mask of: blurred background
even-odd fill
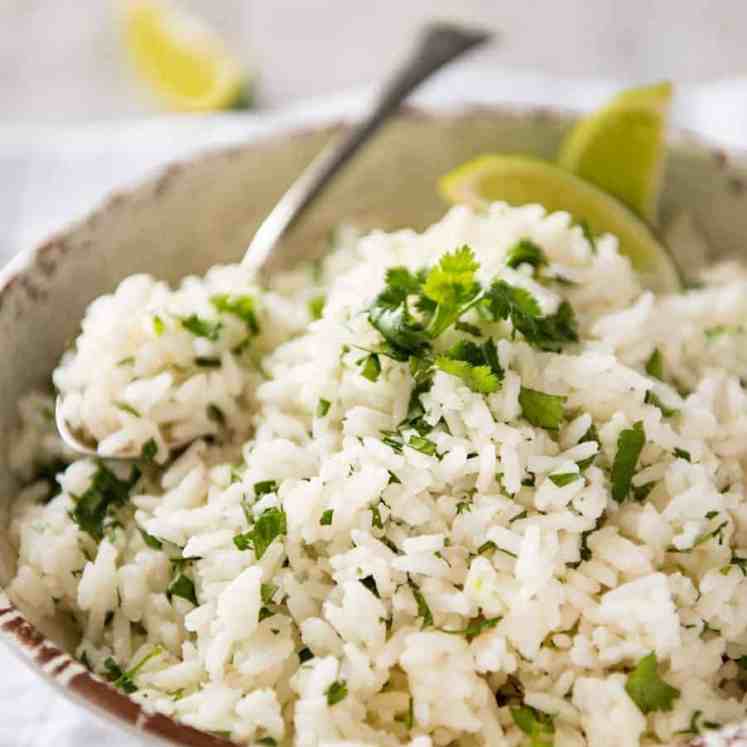
[[[743,0],[525,0],[264,0],[174,0],[175,13],[164,12],[146,2],[131,4],[99,0],[0,0],[0,263],[91,208],[113,188],[135,181],[167,161],[213,145],[239,141],[288,123],[354,115],[361,111],[378,81],[404,56],[418,28],[432,17],[457,19],[500,31],[499,42],[439,76],[417,96],[428,104],[519,102],[589,111],[623,86],[671,78],[677,85],[673,120],[726,146],[747,147],[747,3]],[[0,650],[0,745],[17,747],[118,745],[133,744],[130,738],[64,700],[4,652]],[[170,82],[152,73],[159,58]],[[185,21],[179,11],[191,12],[197,21]]]

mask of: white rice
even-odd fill
[[[737,721],[747,713],[744,670],[737,662],[747,654],[747,561],[747,507],[743,487],[747,448],[747,276],[740,270],[711,273],[712,285],[677,296],[657,297],[645,291],[611,235],[590,243],[566,214],[496,204],[480,215],[460,206],[422,234],[406,231],[349,239],[324,261],[318,287],[305,269],[280,276],[270,290],[257,288],[238,266],[216,267],[204,278],[187,278],[176,291],[146,276],[131,277],[89,307],[80,338],[53,375],[71,425],[99,444],[100,452],[156,450],[127,499],[107,513],[101,539],[82,530],[72,515],[100,468],[91,460],[72,461],[58,476],[61,491],[46,503],[48,483],[32,480],[14,503],[11,530],[20,558],[10,595],[34,620],[67,613],[83,635],[76,654],[101,675],[135,667],[132,698],[188,724],[249,744],[511,747],[529,742],[516,709],[525,705],[536,724],[551,723],[532,745],[620,747],[674,743],[715,725]],[[365,379],[359,360],[383,342],[366,313],[393,265],[419,270],[466,243],[475,252],[483,285],[499,278],[530,291],[547,315],[570,301],[578,321],[580,341],[558,353],[540,351],[504,324],[464,317],[494,339],[505,377],[495,393],[477,394],[455,377],[438,370],[421,401],[437,454],[394,448],[381,431],[395,431],[406,416],[414,381],[407,365],[382,356],[378,380]],[[38,467],[65,455],[46,416],[52,399],[35,393],[21,404],[22,429],[14,443],[13,464],[27,482]],[[645,498],[613,500],[611,471],[621,433],[639,421],[646,437],[631,484],[651,488]],[[678,692],[670,707],[644,713],[625,688],[632,670],[653,652],[659,677]],[[525,388],[566,397],[564,423],[558,432],[528,423],[520,399]],[[544,275],[560,275],[570,283],[540,282],[529,266],[506,267],[506,253],[522,237],[537,243],[550,261]],[[233,541],[262,516],[278,515],[282,508],[287,529],[261,553]],[[260,333],[254,336],[245,320],[210,301],[218,294],[253,297]],[[181,322],[193,314],[220,328],[214,339],[195,335]],[[169,463],[169,445],[196,436],[203,438]],[[663,382],[646,372],[653,351],[661,353]],[[308,306],[324,287],[324,316],[313,321]],[[167,591],[192,581],[197,604]],[[450,329],[434,345],[443,352],[463,334]],[[599,443],[583,438],[594,424]],[[129,469],[109,463],[121,480]],[[463,631],[487,620],[473,637]]]

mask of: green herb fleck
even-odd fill
[[[140,662],[127,671],[123,671],[122,669],[112,657],[108,657],[104,662],[104,666],[107,671],[105,676],[114,686],[128,694],[135,693],[138,689],[135,683],[134,679],[137,674],[145,665],[149,661],[153,658],[161,654],[161,648],[157,645],[150,653],[143,657]]]
[[[323,526],[328,526],[332,524],[334,511],[333,509],[326,509],[322,514],[319,523]]]
[[[150,534],[141,528],[140,527],[139,531],[145,544],[149,547],[156,550],[162,550],[162,542],[156,537]]]
[[[177,578],[172,582],[167,591],[168,597],[176,596],[187,600],[197,607],[198,603],[194,583],[190,578],[183,574],[179,574]]]
[[[661,412],[664,417],[672,417],[679,414],[679,410],[664,405],[656,394],[652,390],[648,390],[645,395],[644,403],[657,407]]]
[[[526,705],[518,707],[512,707],[510,710],[513,720],[520,730],[530,737],[530,747],[552,747],[553,743],[554,726],[551,716],[531,707]]]
[[[255,335],[259,333],[260,329],[256,314],[256,308],[254,300],[250,295],[244,295],[217,294],[210,299],[213,306],[220,312],[231,314],[237,317],[243,321],[251,333]]]
[[[372,382],[376,382],[381,374],[381,364],[379,356],[377,353],[372,353],[357,361],[361,367],[361,375],[365,378]]]
[[[255,483],[253,487],[255,497],[258,498],[270,493],[276,493],[278,489],[278,483],[274,480],[266,480]]]
[[[326,301],[326,297],[323,295],[318,295],[309,300],[308,305],[309,314],[312,320],[317,320],[321,318]]]
[[[317,405],[316,414],[317,417],[325,417],[329,411],[331,404],[327,399],[320,398]]]
[[[547,259],[542,248],[528,238],[521,238],[509,251],[506,258],[506,265],[514,269],[523,264],[528,264],[535,268],[542,266],[547,264]]]
[[[519,396],[519,401],[524,418],[533,426],[545,428],[551,430],[557,430],[562,423],[565,403],[567,398],[565,396],[553,395],[524,387],[522,387]]]
[[[194,360],[195,365],[201,368],[220,368],[222,364],[220,358],[213,358],[209,357],[197,356]]]
[[[408,577],[408,582],[416,602],[417,606],[417,617],[422,618],[422,628],[426,628],[433,625],[433,617],[430,609],[424,596],[417,585]]]
[[[140,459],[146,463],[152,463],[158,452],[158,447],[154,438],[150,438],[142,445]]]
[[[617,451],[614,458],[611,474],[612,488],[612,496],[615,501],[620,502],[624,501],[629,494],[633,477],[639,457],[645,443],[645,434],[642,420],[634,424],[633,428],[624,430],[619,434],[617,444]]]
[[[663,358],[660,351],[657,347],[652,353],[645,365],[645,369],[647,374],[652,377],[664,381],[663,364]]]
[[[139,418],[142,417],[139,411],[127,403],[125,402],[114,402],[115,406],[122,411]]]
[[[688,462],[692,462],[692,458],[690,452],[678,447],[674,449],[674,457],[679,458],[686,460]]]
[[[286,534],[287,528],[286,515],[280,508],[272,507],[264,511],[249,531],[235,536],[233,541],[236,547],[240,550],[254,549],[256,560],[260,560],[268,548],[277,537]]]
[[[156,336],[161,337],[165,330],[165,324],[160,316],[154,315],[152,319],[153,329]]]
[[[268,583],[262,583],[260,591],[261,591],[261,600],[263,605],[267,605],[271,603],[274,595],[278,590],[278,586]]]
[[[225,415],[221,409],[215,404],[212,403],[207,406],[207,415],[208,419],[216,423],[221,427],[225,425],[226,420]]]
[[[213,342],[218,340],[223,325],[221,321],[204,319],[192,313],[191,315],[180,320],[182,327],[197,337],[203,337]]]
[[[339,703],[347,697],[348,691],[345,681],[338,680],[332,683],[326,690],[326,697],[328,706],[333,706]]]
[[[436,449],[437,449],[436,445],[433,441],[421,436],[413,435],[408,440],[407,445],[416,450],[428,456],[435,456],[437,453]]]
[[[651,653],[640,660],[635,668],[629,675],[625,686],[625,690],[644,715],[654,711],[671,711],[675,700],[680,694],[679,690],[671,686],[659,677],[657,670],[657,660],[655,654]]]
[[[580,473],[564,473],[562,474],[552,474],[548,476],[551,481],[558,487],[563,487],[567,485],[580,479]]]

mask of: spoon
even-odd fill
[[[367,116],[340,139],[326,148],[310,163],[293,183],[262,222],[249,245],[242,262],[244,267],[257,272],[264,266],[281,239],[311,205],[338,173],[352,157],[398,109],[403,100],[419,85],[440,69],[466,52],[488,41],[492,34],[483,30],[467,29],[452,23],[441,22],[428,25],[422,33],[410,57],[394,74],[383,88]],[[140,455],[105,455],[86,445],[70,430],[63,413],[62,398],[58,395],[55,406],[55,423],[60,436],[67,447],[79,455],[126,461],[136,461]],[[188,445],[188,441],[183,443],[169,443],[171,450]]]

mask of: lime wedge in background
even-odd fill
[[[621,252],[630,258],[646,286],[658,291],[674,291],[680,288],[679,278],[672,260],[644,222],[623,204],[597,187],[559,167],[532,157],[513,155],[484,155],[464,164],[442,178],[439,183],[441,194],[451,202],[481,206],[488,202],[503,201],[513,205],[541,204],[550,212],[562,210],[569,213],[577,220],[586,222],[593,234],[611,233],[619,238]]]
[[[657,205],[666,148],[665,138],[673,87],[669,82],[628,90],[619,94],[606,106],[578,122],[566,138],[561,148],[558,159],[560,165],[619,199],[640,216],[652,224],[656,222]]]
[[[126,47],[138,73],[151,87],[168,108],[180,111],[206,111],[231,108],[245,108],[249,105],[248,83],[237,60],[231,56],[219,36],[197,19],[170,5],[154,0],[129,0],[124,3],[124,27]]]

